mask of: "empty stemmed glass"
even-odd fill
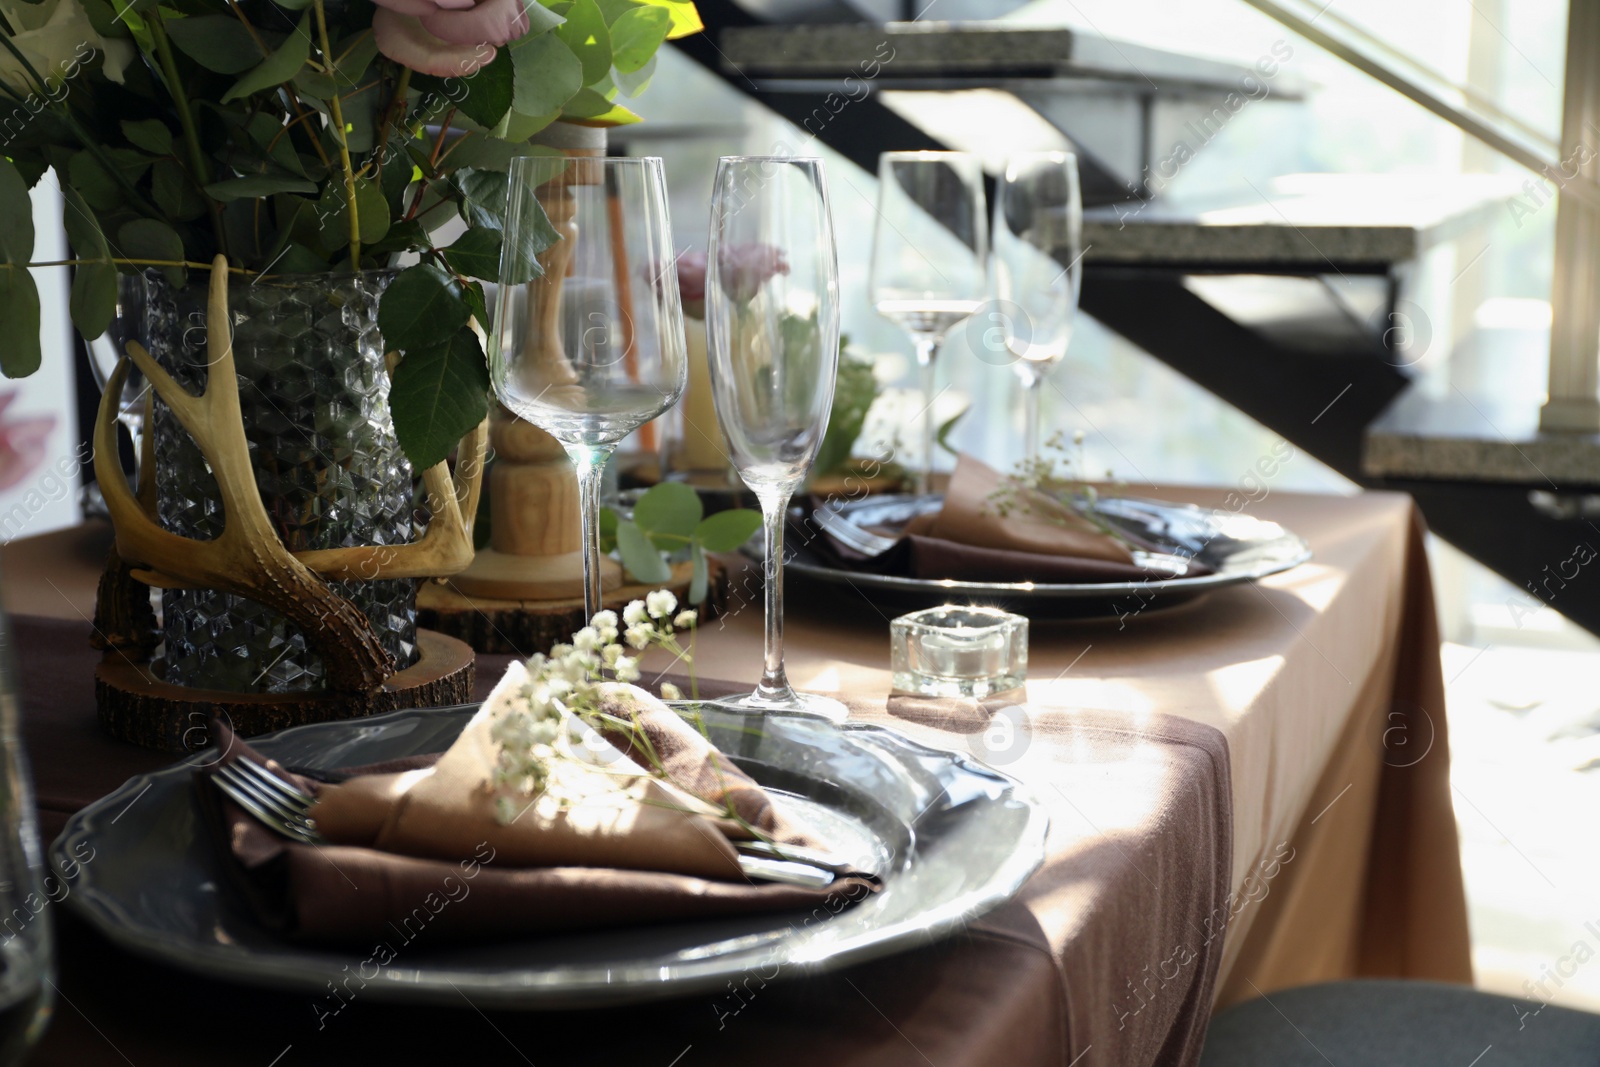
[[[1025,392],[1025,446],[1028,463],[1037,460],[1040,448],[1040,389],[1050,370],[1066,354],[1078,306],[1082,272],[1082,214],[1076,158],[1067,152],[1022,154],[1008,159],[1004,174],[997,185],[993,231],[997,296],[1012,306],[998,318]]]
[[[869,288],[876,310],[911,333],[920,370],[924,404],[920,450],[915,466],[916,492],[928,493],[934,443],[935,360],[947,332],[977,311],[987,295],[987,232],[982,167],[978,158],[966,152],[884,152],[879,158],[879,185]]]
[[[719,161],[712,199],[706,294],[709,360],[715,407],[738,473],[760,502],[764,517],[765,651],[762,679],[749,696],[718,702],[752,710],[796,710],[843,718],[847,710],[837,700],[794,692],[785,675],[782,644],[783,600],[783,528],[788,501],[807,475],[826,428],[833,397],[839,350],[838,269],[822,161],[784,157],[725,157]]]
[[[521,157],[511,164],[508,210],[490,360],[495,393],[510,411],[545,430],[563,446],[577,469],[582,519],[585,606],[588,617],[601,609],[598,503],[604,465],[622,438],[668,409],[684,390],[686,374],[685,335],[662,165],[660,158]]]

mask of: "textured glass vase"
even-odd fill
[[[390,419],[384,345],[376,324],[379,297],[395,272],[371,271],[353,275],[305,275],[230,284],[229,307],[245,432],[258,487],[267,510],[289,551],[409,543],[417,536],[413,472],[398,443]],[[210,590],[166,590],[162,595],[166,680],[179,685],[244,692],[294,692],[321,689],[325,671],[300,630],[277,612],[246,598]],[[205,541],[222,533],[224,515],[210,469],[188,432],[157,397],[153,425],[159,520],[170,531]],[[140,333],[150,351],[187,389],[197,394],[207,382],[207,276],[196,271],[187,287],[177,290],[153,273],[146,276],[147,298]],[[363,611],[400,668],[416,662],[416,580],[333,582],[331,587]]]

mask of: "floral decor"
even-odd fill
[[[537,654],[527,661],[528,679],[518,703],[500,713],[491,726],[491,738],[499,747],[494,778],[497,817],[503,824],[513,821],[529,802],[560,786],[563,762],[582,760],[574,751],[574,719],[597,731],[633,732],[636,724],[603,711],[604,687],[613,682],[630,683],[640,679],[638,656],[627,654],[660,646],[686,665],[694,679],[692,655],[677,642],[675,628],[695,628],[698,615],[692,610],[679,612],[676,597],[669,590],[657,590],[627,605],[620,618],[614,610],[601,611],[567,643],[556,644],[548,655]],[[664,699],[681,699],[683,694],[669,682],[660,686]],[[555,798],[562,802],[575,799],[564,795]]]
[[[239,277],[386,268],[407,252],[422,258],[388,285],[378,320],[387,346],[401,354],[391,395],[399,442],[417,470],[435,464],[487,410],[488,377],[482,344],[471,320],[488,321],[480,280],[519,283],[529,278],[498,279],[509,163],[519,155],[553,152],[527,142],[554,121],[604,127],[638,121],[624,102],[647,87],[661,42],[702,28],[692,0],[381,0],[210,0],[0,0],[0,303],[0,372],[20,378],[40,367],[39,300],[32,276],[34,236],[28,192],[52,167],[61,186],[74,273],[70,302],[73,323],[87,339],[101,335],[116,315],[117,274],[154,270],[175,287],[222,253]],[[529,272],[556,233],[538,225],[519,228]],[[434,235],[458,217],[467,227],[441,248]]]

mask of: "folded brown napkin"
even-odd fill
[[[825,890],[749,881],[741,874],[731,840],[758,834],[783,843],[827,847],[778,813],[770,797],[670,709],[631,685],[608,688],[605,709],[637,722],[637,731],[612,734],[649,765],[599,741],[594,743],[596,767],[562,761],[552,770],[561,782],[504,824],[497,820],[488,777],[495,760],[488,727],[497,708],[516,697],[527,675],[516,663],[448,752],[356,771],[335,784],[288,772],[254,751],[219,722],[212,725],[221,763],[244,759],[264,764],[317,797],[312,813],[329,845],[299,845],[268,830],[206,782],[214,765],[195,772],[203,812],[228,854],[223,866],[252,911],[269,928],[312,943],[369,942],[424,921],[430,945],[508,935],[561,931],[800,908],[862,899],[877,889],[877,879],[865,874],[843,875]],[[739,815],[725,819],[726,803]]]
[[[1148,577],[1169,578],[1171,573],[1153,571],[1135,562],[1129,543],[1105,533],[1083,517],[1043,494],[1032,494],[1025,506],[1016,502],[1002,515],[993,498],[1003,479],[997,471],[971,456],[961,455],[947,487],[941,511],[912,521],[900,530],[896,545],[881,555],[868,559],[828,536],[812,539],[811,545],[837,565],[884,574],[936,580],[1067,583],[1139,581]],[[1209,568],[1191,559],[1188,575],[1209,573]]]

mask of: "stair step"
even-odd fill
[[[1398,175],[1299,174],[1279,178],[1258,190],[1253,201],[1202,207],[1177,206],[1155,200],[1085,210],[1085,264],[1124,264],[1217,272],[1253,268],[1291,272],[1330,273],[1353,269],[1372,270],[1412,260],[1431,248],[1460,237],[1491,220],[1519,190],[1514,177],[1498,175],[1418,176]]]
[[[1153,49],[1064,28],[1011,27],[1000,23],[917,22],[728,27],[718,38],[725,72],[750,78],[807,81],[853,77],[899,88],[913,80],[938,88],[1017,81],[1083,80],[1128,86],[1135,94],[1234,91],[1246,76],[1260,77],[1251,67]],[[1274,83],[1274,94],[1299,93],[1303,84],[1281,72]]]
[[[1455,388],[1445,396],[1430,396],[1414,389],[1402,395],[1366,430],[1362,470],[1369,476],[1382,478],[1482,482],[1525,485],[1548,490],[1600,486],[1600,435],[1539,432],[1537,402],[1498,402],[1491,396],[1470,396]]]

